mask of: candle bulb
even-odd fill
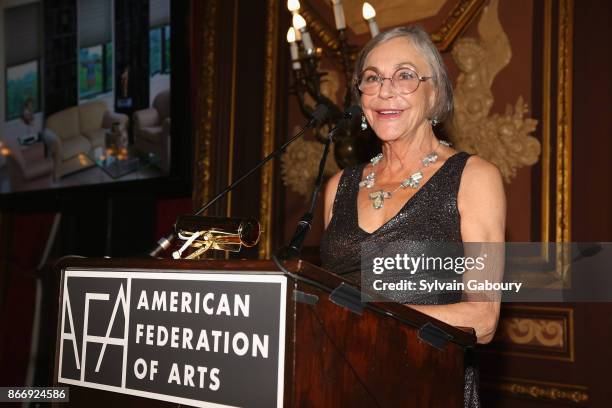
[[[287,9],[293,14],[299,13],[298,12],[301,6],[299,0],[287,0]]]
[[[314,46],[312,40],[308,31],[304,30],[305,31],[301,31],[302,37],[302,41],[307,54],[309,55],[313,53],[314,51]]]
[[[296,41],[296,31],[292,26],[287,33],[287,40],[290,45],[291,58],[293,62],[291,67],[295,70],[299,70],[301,67],[299,60],[299,56],[298,47]]]
[[[301,33],[302,41],[307,54],[311,55],[314,51],[314,46],[311,38],[306,28],[306,21],[301,15],[296,13],[293,17],[293,27]]]
[[[362,10],[362,14],[364,19],[368,22],[369,27],[372,37],[374,37],[379,33],[379,29],[375,20],[376,13],[374,9],[368,2],[364,2]]]
[[[337,30],[342,30],[346,28],[346,25],[344,12],[342,2],[342,0],[332,0],[335,22]]]

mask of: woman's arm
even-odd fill
[[[468,161],[464,170],[458,196],[458,204],[461,221],[461,233],[463,242],[471,242],[504,243],[506,208],[505,195],[501,175],[496,166],[474,155]],[[443,305],[409,305],[413,308],[454,326],[474,327],[478,343],[487,343],[491,341],[495,333],[499,317],[500,303],[496,298],[495,300],[475,302],[466,301],[455,304]],[[495,275],[502,271],[493,271]]]

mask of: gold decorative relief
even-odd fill
[[[459,0],[447,17],[439,29],[430,35],[432,40],[436,45],[438,49],[442,52],[446,51],[455,40],[459,36],[480,10],[484,4],[484,0]]]
[[[556,171],[556,186],[557,208],[555,232],[557,242],[571,242],[571,237],[570,223],[571,219],[571,197],[572,115],[573,85],[572,81],[573,71],[573,47],[573,13],[574,7],[573,0],[561,0],[558,6],[558,33],[557,56],[558,60],[557,101],[557,137],[558,141]]]
[[[265,157],[274,151],[275,130],[275,103],[277,91],[276,84],[278,61],[277,49],[278,39],[278,18],[279,2],[274,0],[266,1],[267,10],[266,55],[265,61],[263,111],[263,135],[261,156]],[[274,167],[269,165],[262,168],[261,172],[260,211],[260,223],[263,229],[263,233],[258,250],[259,259],[269,259],[272,252],[272,218]]]
[[[549,360],[574,361],[574,337],[573,312],[572,308],[556,307],[509,305],[503,305],[500,319],[495,337],[489,345],[482,347],[481,351],[490,353]]]
[[[455,114],[452,130],[453,141],[457,149],[477,154],[498,166],[507,183],[516,175],[517,168],[535,164],[540,154],[541,149],[539,141],[530,134],[536,129],[537,120],[525,117],[527,106],[520,95],[513,107],[508,105],[503,115],[497,114],[489,115],[494,98],[491,89],[494,78],[511,60],[511,50],[509,40],[502,27],[498,15],[498,0],[493,0],[484,10],[478,25],[479,39],[466,37],[458,40],[452,50],[452,56],[460,70],[454,94]]]
[[[380,0],[371,2],[377,11],[377,22],[383,30],[431,17],[438,14],[443,5],[451,0],[419,0],[415,2],[409,2],[394,0]],[[454,0],[455,4],[438,28],[431,35],[432,40],[441,52],[447,51],[452,44],[471,22],[483,7],[485,0]],[[300,14],[306,21],[310,31],[328,51],[338,59],[338,63],[342,64],[341,56],[339,52],[341,44],[336,30],[310,6],[308,1],[304,0],[301,4]],[[344,7],[347,24],[350,30],[359,35],[368,32],[368,27],[362,17],[362,3],[345,2]],[[351,51],[351,60],[355,61],[358,50],[356,49]]]
[[[332,29],[326,21],[319,16],[305,1],[301,3],[300,15],[306,20],[310,32],[318,38],[325,46],[333,51],[339,50],[340,46],[340,42],[337,36],[335,29]]]
[[[307,197],[311,194],[318,171],[319,162],[324,148],[324,145],[316,141],[306,141],[300,138],[288,147],[286,151],[281,158],[281,166],[282,178],[285,185],[295,192]],[[328,158],[324,172],[324,177],[329,177],[340,170],[332,156]],[[299,127],[295,127],[294,132],[299,131]],[[329,149],[333,152],[333,144]]]
[[[557,348],[563,348],[565,343],[565,338],[564,321],[560,319],[541,319],[513,317],[502,320],[500,329],[501,340],[511,343],[522,345],[532,345]]]
[[[586,404],[589,400],[588,388],[580,385],[566,384],[532,380],[502,377],[500,381],[492,382],[482,381],[482,389],[492,389],[513,396],[527,397],[532,399],[575,403],[578,404]]]
[[[197,92],[198,98],[197,103],[201,108],[201,114],[195,130],[194,151],[194,186],[192,196],[194,208],[198,208],[210,198],[212,188],[211,169],[211,156],[213,137],[212,123],[215,112],[215,92],[214,81],[216,25],[217,15],[217,0],[210,0],[201,16],[197,16],[203,23],[203,29],[199,38],[202,44],[203,58],[199,75],[200,79]]]
[[[543,242],[540,255],[523,259],[524,271],[518,279],[552,287],[567,288],[571,281],[570,254],[563,250],[550,251],[547,242],[571,242],[572,131],[573,44],[573,16],[574,4],[573,0],[542,0],[542,17],[533,27],[540,29],[541,63],[541,76],[534,76],[533,80],[542,84],[539,94],[541,101],[541,122],[539,130],[542,149],[540,161],[537,165],[540,177],[534,181],[539,185],[539,192],[532,200],[540,202],[540,209],[535,219],[539,219],[539,234],[535,240]],[[545,270],[531,271],[531,265],[544,266]]]

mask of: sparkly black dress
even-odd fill
[[[363,244],[375,246],[390,245],[397,241],[430,242],[446,243],[451,242],[461,243],[460,218],[457,203],[457,197],[462,173],[469,154],[462,152],[451,156],[407,202],[393,218],[371,234],[358,227],[357,198],[363,170],[367,163],[345,169],[340,179],[333,207],[333,216],[321,240],[320,249],[323,267],[354,282],[360,282],[361,260],[360,252]],[[471,352],[466,357],[465,384],[465,407],[481,407],[478,392],[478,373],[472,360]],[[402,299],[403,303],[430,304],[445,304],[459,302],[461,297],[451,293],[424,298]]]

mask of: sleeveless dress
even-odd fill
[[[382,246],[389,245],[399,241],[410,241],[422,243],[461,243],[460,217],[457,204],[457,198],[462,173],[470,154],[461,152],[448,158],[430,178],[405,204],[396,215],[378,229],[369,233],[358,226],[357,198],[364,167],[369,163],[346,168],[341,176],[333,205],[333,215],[320,243],[321,258],[323,267],[356,283],[360,283],[362,245]],[[466,354],[465,384],[464,389],[465,407],[475,408],[480,407],[478,391],[478,372],[473,361],[473,354],[469,349]],[[421,298],[402,298],[399,302],[418,304],[446,304],[459,302],[461,297],[451,293]]]

